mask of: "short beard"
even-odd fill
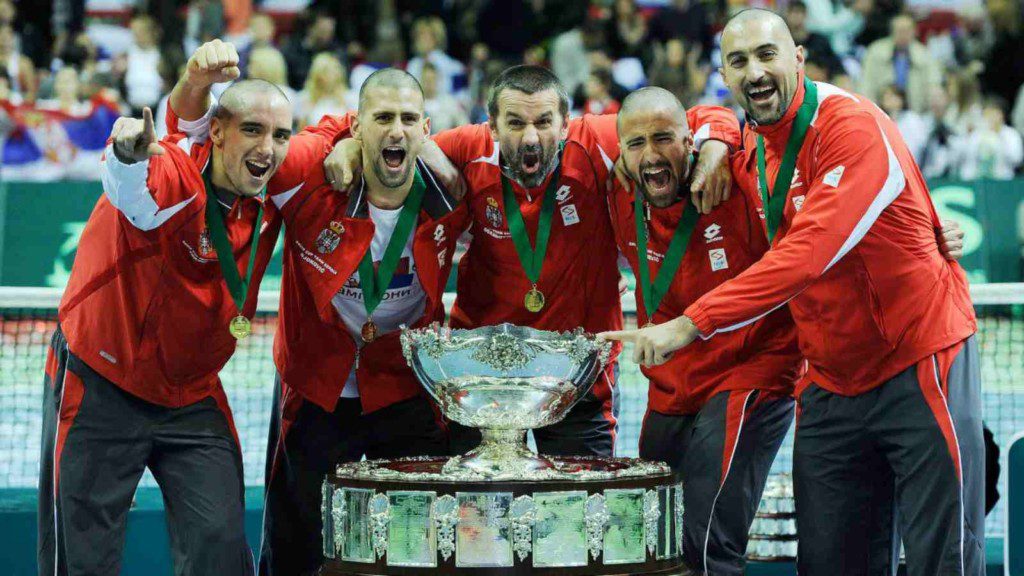
[[[753,110],[753,106],[748,97],[748,102],[752,108],[747,109],[748,115],[759,125],[770,125],[780,121],[784,116],[789,107],[793,98],[791,94],[785,102],[780,96],[778,108],[762,117],[758,117]]]
[[[513,157],[508,159],[507,169],[513,179],[526,188],[534,188],[541,185],[554,168],[557,161],[557,155],[553,150],[549,156],[545,154],[547,150],[542,150],[540,161],[540,167],[536,173],[528,174],[523,171],[521,161],[522,155],[518,150]]]
[[[407,162],[406,167],[402,174],[394,178],[388,173],[382,165],[383,160],[379,159],[373,163],[374,171],[378,181],[384,186],[388,188],[398,188],[407,183],[409,179],[415,162]]]

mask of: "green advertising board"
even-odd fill
[[[102,191],[99,182],[9,183],[0,183],[0,285],[61,287],[65,285],[73,263],[79,237],[92,210]],[[961,261],[974,282],[1013,282],[1022,280],[1020,234],[1017,222],[1024,218],[1024,180],[1004,182],[994,181],[964,182],[943,181],[931,183],[933,200],[941,216],[957,220],[966,233],[965,255]],[[263,289],[277,289],[280,284],[280,242],[263,284]]]
[[[61,287],[65,286],[73,264],[79,239],[87,221],[102,191],[100,182],[62,182],[40,183],[19,182],[0,184],[0,285]],[[273,260],[261,285],[261,289],[278,289],[281,281],[281,246],[279,241]]]

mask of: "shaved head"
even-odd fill
[[[721,43],[722,63],[720,71],[735,99],[746,111],[749,118],[759,124],[773,124],[781,119],[791,103],[798,87],[798,74],[803,68],[804,58],[803,49],[796,46],[790,31],[782,17],[771,11],[753,8],[741,11],[731,18],[723,30]]]
[[[223,119],[227,119],[246,109],[257,105],[257,101],[264,101],[273,106],[282,104],[290,108],[290,104],[286,95],[277,85],[262,79],[247,79],[234,82],[223,92],[218,100],[214,116]]]
[[[359,111],[369,106],[368,93],[376,88],[400,89],[405,88],[412,90],[419,94],[422,108],[423,94],[422,86],[417,79],[406,71],[395,68],[383,68],[372,73],[362,84],[359,94]]]
[[[679,191],[690,175],[693,138],[689,128],[685,109],[678,99],[669,91],[658,87],[648,87],[634,91],[623,100],[617,119],[617,128],[623,165],[627,173],[650,204],[659,208],[668,207],[683,198]]]
[[[654,112],[664,112],[670,115],[684,127],[689,130],[686,114],[686,109],[674,94],[664,88],[652,86],[638,89],[632,92],[623,100],[617,118],[617,129],[621,132],[625,123],[623,119],[635,111]]]

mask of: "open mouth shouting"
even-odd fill
[[[664,198],[674,195],[675,191],[675,187],[673,181],[673,175],[670,167],[664,164],[657,164],[655,165],[646,166],[641,169],[641,177],[643,181],[645,189],[652,198]]]
[[[388,146],[382,149],[382,157],[386,169],[393,174],[401,174],[404,166],[407,154],[406,150],[399,146]]]
[[[259,181],[263,180],[270,170],[271,166],[271,162],[268,160],[259,160],[249,159],[245,161],[245,166],[249,174],[254,180]]]
[[[523,174],[530,175],[536,174],[541,169],[541,161],[542,149],[539,147],[531,147],[523,150],[520,156],[520,167]]]

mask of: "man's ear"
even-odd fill
[[[564,140],[567,138],[569,126],[569,119],[568,114],[564,114],[566,115],[562,115],[562,124],[560,132],[560,140]]]
[[[423,132],[424,140],[429,139],[431,134],[431,120],[429,116],[424,118],[423,127]]]
[[[215,146],[219,147],[223,145],[225,134],[225,127],[221,118],[214,116],[210,122],[210,139]]]
[[[361,144],[362,144],[361,127],[358,114],[355,114],[352,119],[350,129],[351,137]]]
[[[491,136],[494,141],[498,141],[497,119],[494,117],[488,117],[488,125],[490,129]]]

